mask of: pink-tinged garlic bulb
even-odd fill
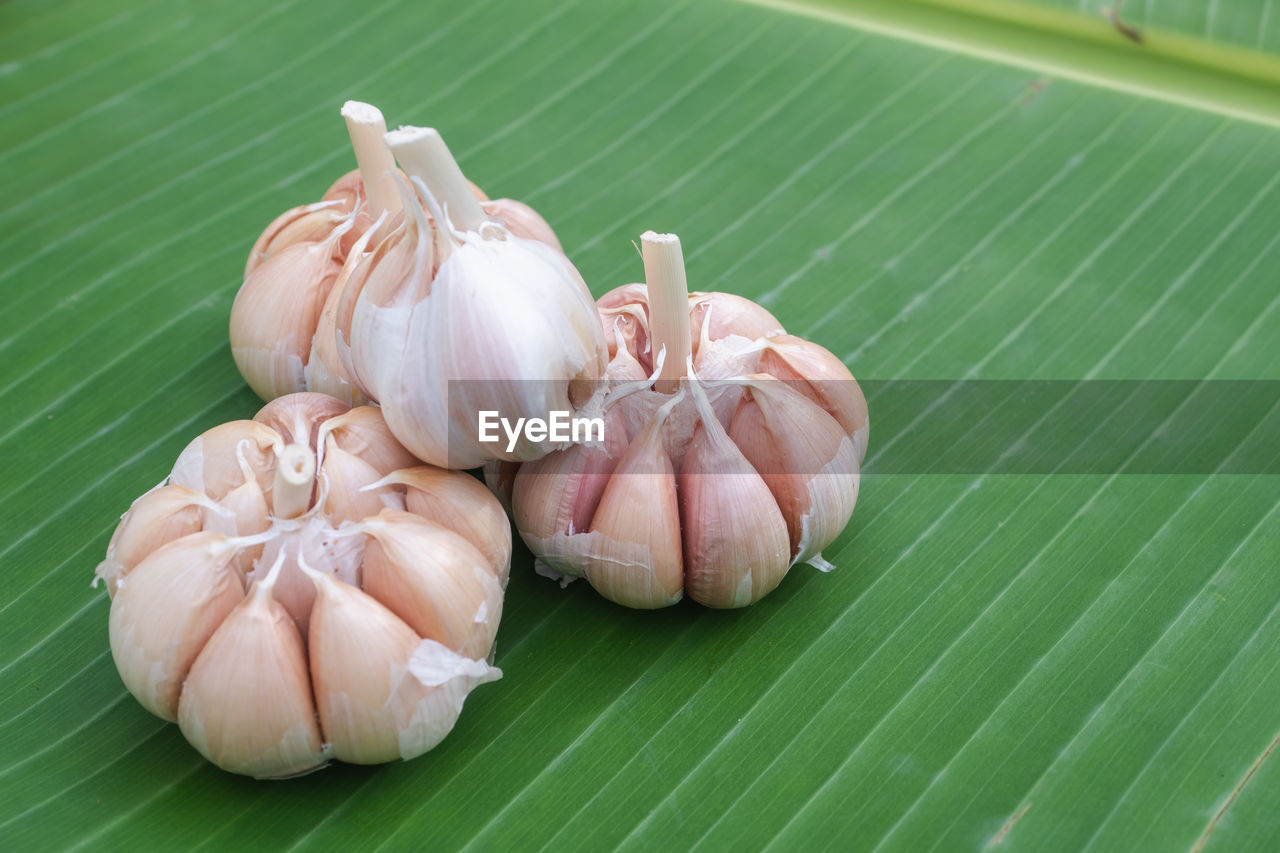
[[[403,184],[405,214],[398,227],[352,270],[343,298],[351,300],[348,373],[369,398],[379,403],[389,426],[400,441],[425,462],[452,469],[476,467],[492,459],[528,460],[564,445],[521,437],[516,444],[482,440],[477,422],[486,410],[506,420],[549,418],[551,412],[575,413],[583,390],[603,375],[608,359],[606,343],[591,294],[550,233],[531,210],[502,201],[505,220],[489,214],[499,208],[478,203],[439,134],[432,129],[408,127],[387,134],[387,142],[413,185]]]
[[[655,608],[673,604],[686,594],[704,605],[723,608],[750,605],[776,587],[790,567],[801,561],[830,570],[821,553],[844,529],[854,509],[868,433],[866,401],[848,369],[822,347],[788,335],[769,312],[748,300],[726,293],[689,293],[678,238],[649,232],[641,238],[647,284],[621,286],[598,300],[610,351],[603,441],[581,444],[512,468],[489,465],[490,485],[509,495],[516,528],[548,574],[584,578],[607,598],[630,607]]]
[[[511,554],[511,532],[501,505],[477,480],[465,474],[423,466],[392,436],[376,407],[350,407],[323,394],[301,393],[277,398],[250,420],[225,423],[197,437],[184,449],[166,482],[139,498],[123,517],[96,572],[112,596],[109,629],[112,656],[127,688],[147,710],[178,725],[196,750],[225,770],[260,777],[285,777],[313,770],[333,758],[364,764],[412,758],[434,747],[451,729],[471,688],[502,675],[491,663]]]

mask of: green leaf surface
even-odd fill
[[[1280,846],[1280,717],[1280,479],[1273,475],[883,475],[910,420],[871,401],[872,445],[854,522],[826,554],[838,571],[794,570],[775,593],[746,611],[711,612],[688,603],[657,613],[624,611],[579,584],[560,591],[517,553],[497,654],[505,679],[474,692],[452,736],[420,760],[372,769],[338,765],[290,783],[257,782],[219,772],[124,692],[107,651],[107,596],[88,584],[120,512],[165,474],[192,435],[259,407],[236,373],[225,339],[228,314],[249,245],[276,212],[317,197],[352,162],[336,109],[349,96],[376,102],[394,122],[437,125],[471,176],[491,193],[525,199],[545,213],[596,294],[642,275],[632,240],[648,227],[681,234],[693,288],[730,290],[761,300],[795,333],[821,342],[869,379],[1280,379],[1280,134],[1265,85],[1159,60],[1119,59],[1081,42],[1090,82],[1042,73],[1001,51],[997,24],[974,17],[963,50],[921,35],[937,10],[887,2],[786,8],[726,2],[310,2],[198,4],[179,0],[14,0],[0,7],[0,177],[4,190],[0,330],[0,567],[8,593],[0,604],[0,837],[8,848],[532,849],[1273,850]],[[1135,92],[1132,74],[1172,80],[1181,72],[1226,99],[1252,86],[1248,108],[1229,115]],[[1209,35],[1229,41],[1270,4],[1219,2]],[[1256,29],[1262,49],[1278,48],[1271,19]],[[1152,0],[1153,17],[1193,4]]]
[[[1123,24],[1142,30],[1150,29],[1187,34],[1212,42],[1216,41],[1260,52],[1280,53],[1280,8],[1275,7],[1273,0],[1015,0],[1040,4],[1099,18],[1108,18],[1117,14]]]

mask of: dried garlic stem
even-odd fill
[[[463,231],[475,231],[488,220],[462,172],[439,133],[435,129],[406,126],[385,135],[386,143],[407,174],[422,180],[435,198],[444,208],[453,227]]]
[[[340,111],[346,123],[368,201],[370,218],[376,220],[384,211],[393,216],[402,210],[401,200],[395,184],[395,160],[385,141],[386,125],[382,113],[372,105],[356,101],[347,101]]]
[[[273,491],[274,515],[279,518],[295,518],[309,509],[316,470],[315,456],[308,447],[295,443],[286,446],[278,455]]]
[[[686,363],[691,352],[687,280],[679,237],[673,234],[663,234],[647,231],[641,237],[645,275],[648,292],[652,356],[656,360],[662,352],[663,363],[655,389],[664,393],[674,392],[686,374]]]

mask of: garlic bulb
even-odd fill
[[[482,412],[491,411],[507,419],[548,418],[551,412],[575,412],[585,393],[607,367],[607,349],[595,305],[575,268],[553,243],[549,229],[541,240],[522,235],[514,223],[521,220],[528,233],[535,230],[527,219],[498,220],[477,201],[437,131],[409,126],[386,135],[387,142],[413,183],[417,198],[403,185],[405,215],[397,228],[351,270],[344,297],[354,300],[350,324],[350,376],[369,398],[378,402],[394,435],[422,460],[445,468],[471,468],[493,459],[532,460],[564,445],[524,438],[511,447],[481,440],[477,424]]]
[[[866,401],[848,369],[821,346],[787,335],[769,312],[748,300],[726,293],[689,293],[678,238],[649,232],[641,238],[647,284],[621,286],[598,300],[609,347],[611,388],[604,403],[605,436],[509,469],[491,464],[485,472],[498,490],[508,489],[516,528],[549,574],[585,578],[607,598],[630,607],[653,608],[673,604],[684,595],[713,608],[750,605],[776,587],[791,566],[802,561],[829,570],[820,553],[845,528],[854,508],[868,432]]]
[[[323,394],[301,393],[278,398],[249,420],[214,427],[187,445],[166,482],[139,498],[123,517],[95,574],[108,582],[111,652],[125,685],[144,707],[166,720],[175,721],[195,748],[223,769],[262,778],[307,773],[333,757],[362,764],[412,758],[433,747],[450,731],[471,688],[501,676],[490,663],[511,556],[511,532],[499,503],[471,476],[422,466],[393,438],[376,407],[353,408]]]
[[[368,401],[348,375],[344,353],[352,303],[342,298],[353,265],[387,235],[403,215],[394,159],[384,140],[386,125],[381,111],[368,104],[349,100],[341,109],[359,168],[339,178],[318,202],[294,208],[277,217],[257,239],[246,264],[244,282],[233,305],[230,326],[232,353],[240,372],[257,394],[266,400],[304,390],[326,393],[354,406]],[[488,214],[506,222],[512,232],[559,249],[559,243],[547,223],[529,207],[511,199],[490,200],[478,187],[468,183],[469,191]]]

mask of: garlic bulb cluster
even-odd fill
[[[413,758],[435,746],[451,729],[470,690],[502,674],[488,663],[499,623],[511,552],[511,531],[500,505],[478,481],[464,474],[422,466],[391,434],[376,407],[350,407],[322,394],[302,393],[277,398],[251,419],[222,424],[194,439],[180,455],[166,482],[140,497],[123,517],[97,570],[112,597],[109,625],[112,656],[126,688],[151,712],[178,725],[192,746],[225,770],[260,777],[283,777],[311,771],[333,758],[359,764]]]
[[[556,574],[584,578],[607,598],[630,607],[653,608],[674,604],[685,594],[704,605],[723,608],[750,605],[776,587],[791,566],[801,561],[829,570],[820,553],[844,528],[853,512],[868,435],[867,403],[848,369],[823,347],[786,334],[772,314],[748,300],[726,293],[689,293],[678,239],[650,232],[642,237],[647,285],[622,286],[599,299],[600,316],[610,342],[608,374],[612,386],[604,405],[604,441],[580,444],[505,471],[489,468],[507,480],[515,526],[534,554]]]
[[[233,304],[230,325],[231,349],[239,371],[257,394],[267,400],[306,389],[327,394],[355,406],[369,399],[350,379],[349,330],[354,299],[344,299],[347,280],[357,262],[368,256],[404,217],[405,176],[399,172],[384,139],[387,129],[382,113],[371,105],[349,100],[341,109],[359,168],[335,181],[319,202],[296,207],[278,216],[255,242],[246,264],[244,282]],[[512,199],[490,200],[478,187],[464,180],[465,195],[489,217],[523,238],[538,241],[560,252],[560,245],[549,225],[530,207]],[[407,218],[419,219],[425,213],[415,203]]]

